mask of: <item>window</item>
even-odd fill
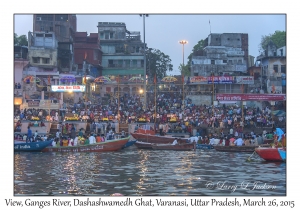
[[[41,26],[40,29],[40,31],[44,31],[44,26]]]
[[[194,76],[198,76],[198,73],[194,73]]]
[[[280,49],[280,55],[283,56],[283,49]]]
[[[109,33],[107,32],[105,32],[105,39],[109,39]]]
[[[36,37],[44,37],[44,34],[36,34]]]
[[[52,37],[52,34],[45,34],[45,37]]]
[[[232,65],[232,60],[230,60],[229,59],[228,64]]]
[[[110,39],[113,39],[113,32],[110,32]]]
[[[223,60],[223,63],[227,63],[227,60]]]
[[[211,60],[211,64],[215,64],[215,60]]]
[[[40,58],[38,57],[32,57],[33,64],[34,63],[40,63]]]
[[[49,31],[53,31],[53,27],[50,26]]]
[[[49,64],[50,62],[50,58],[42,58],[42,63],[45,64]]]
[[[273,65],[273,69],[275,73],[278,73],[278,65]]]
[[[242,60],[238,60],[238,64],[242,64]]]
[[[286,73],[286,65],[281,65],[281,73],[287,74]]]
[[[104,33],[102,31],[100,34],[100,39],[104,39]]]

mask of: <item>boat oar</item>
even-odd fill
[[[254,151],[250,157],[248,157],[247,161],[251,161],[251,157],[255,154],[256,154],[256,151]]]

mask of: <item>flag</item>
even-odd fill
[[[86,82],[86,74],[83,79],[83,83],[85,86]]]
[[[50,75],[48,75],[48,85],[52,85],[50,83]]]
[[[87,52],[85,50],[85,55],[84,59],[88,58],[87,57]]]
[[[154,76],[154,84],[156,84],[156,73]]]

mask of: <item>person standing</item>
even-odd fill
[[[29,139],[29,143],[32,137],[32,129],[31,131],[30,126],[28,126],[27,137],[26,142],[27,144]]]
[[[96,140],[93,134],[91,134],[89,138],[89,144],[93,144],[96,143]]]
[[[242,138],[237,138],[234,142],[235,145],[238,146],[243,146],[244,142]]]

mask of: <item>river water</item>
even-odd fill
[[[97,153],[30,153],[22,152],[14,154],[14,196],[24,195],[33,196],[31,195],[56,196],[65,195],[108,196],[114,193],[120,193],[126,196],[215,196],[286,196],[286,163],[267,162],[254,155],[248,160],[252,153],[234,153],[220,152],[213,150],[179,151],[167,151],[139,150],[133,146],[117,152]]]

